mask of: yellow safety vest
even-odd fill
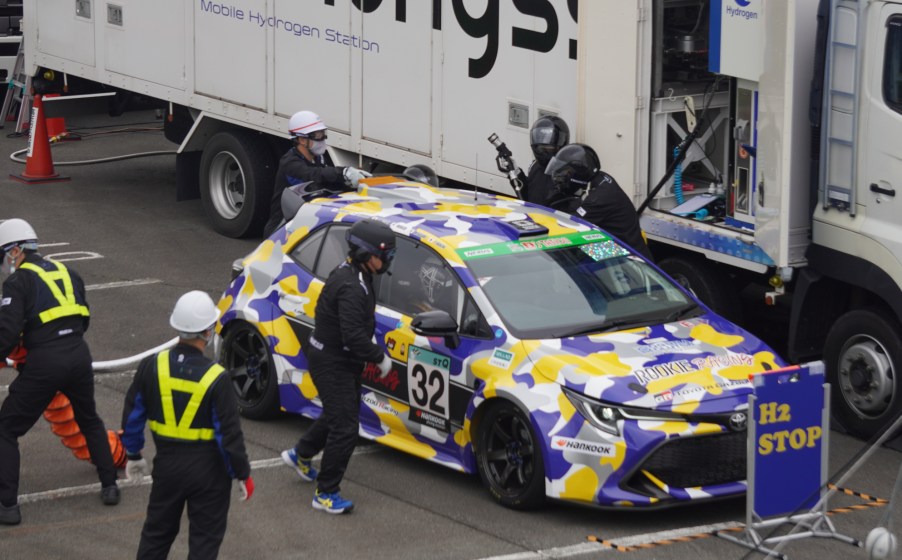
[[[214,430],[210,428],[190,428],[204,396],[209,388],[221,373],[225,371],[222,366],[215,364],[208,369],[199,382],[170,377],[169,358],[169,350],[158,353],[157,359],[157,372],[164,419],[163,423],[151,420],[150,425],[151,431],[159,435],[175,439],[194,441],[209,441],[214,439]],[[181,416],[177,422],[173,400],[172,390],[190,393],[190,399]]]
[[[20,268],[35,272],[46,285],[59,305],[45,310],[39,314],[39,318],[43,324],[59,318],[71,316],[91,316],[86,306],[77,304],[70,275],[64,264],[52,261],[48,261],[56,266],[57,270],[49,272],[32,263],[21,263]],[[57,281],[62,281],[65,292],[61,291]]]

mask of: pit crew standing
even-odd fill
[[[354,508],[353,503],[340,495],[340,484],[357,441],[361,378],[366,362],[377,363],[383,377],[389,374],[392,366],[391,360],[373,340],[375,329],[375,295],[373,289],[373,275],[387,272],[395,253],[395,237],[390,228],[382,222],[364,219],[354,223],[347,233],[349,252],[347,260],[332,271],[326,281],[315,308],[315,326],[304,349],[311,375],[322,402],[322,414],[293,448],[282,451],[281,457],[305,481],[318,481],[312,504],[314,508],[334,514],[348,513]],[[323,450],[319,473],[312,465],[311,458]]]
[[[539,117],[533,124],[530,130],[530,145],[534,156],[534,160],[525,175],[520,171],[519,176],[523,186],[519,196],[524,200],[537,204],[548,206],[553,200],[553,184],[551,178],[545,174],[545,169],[551,158],[565,145],[569,143],[569,127],[562,118],[552,115]],[[499,170],[504,173],[509,173],[510,160],[498,157],[497,161]]]
[[[612,176],[600,170],[600,160],[592,148],[584,144],[574,143],[563,147],[550,161],[545,172],[553,181],[557,198],[549,205],[579,217],[607,231],[650,260],[654,259],[644,240],[636,211],[629,198]]]
[[[137,555],[138,559],[165,559],[179,531],[182,513],[187,502],[189,525],[189,558],[216,558],[225,533],[230,502],[231,478],[237,478],[242,501],[251,498],[254,488],[238,415],[237,404],[226,373],[222,367],[205,357],[203,352],[212,336],[219,313],[210,297],[204,292],[190,291],[179,298],[171,315],[170,324],[179,334],[178,344],[173,348],[145,358],[139,365],[126,397],[122,418],[123,440],[128,458],[126,473],[132,479],[147,473],[147,464],[141,453],[144,446],[144,425],[149,420],[156,448],[151,492]]]
[[[9,387],[9,394],[0,407],[0,523],[13,525],[21,522],[18,498],[20,459],[18,439],[32,427],[58,391],[66,395],[72,404],[75,419],[86,440],[91,459],[97,470],[101,485],[101,499],[105,505],[117,505],[120,499],[117,477],[105,426],[96,411],[91,353],[83,338],[89,324],[89,309],[86,301],[84,283],[78,274],[59,263],[46,260],[37,252],[38,244],[35,230],[23,219],[9,219],[0,224],[0,252],[3,256],[3,265],[11,275],[4,281],[0,310],[0,356],[5,357],[21,343],[27,351],[25,363],[19,366],[19,374]]]
[[[269,237],[288,217],[283,216],[281,204],[282,193],[288,187],[307,182],[313,182],[305,189],[312,198],[321,192],[325,194],[355,190],[360,179],[371,176],[369,173],[352,167],[334,167],[323,158],[326,151],[327,128],[316,113],[304,110],[296,113],[289,119],[289,133],[292,147],[281,157],[277,171],[271,203],[270,217],[264,229],[264,236]]]

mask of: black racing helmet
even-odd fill
[[[600,161],[595,151],[588,145],[576,143],[564,145],[546,166],[545,174],[550,176],[557,190],[566,195],[573,195],[580,190],[586,187],[591,179],[600,169]]]
[[[346,238],[349,248],[349,255],[354,262],[361,263],[366,262],[372,256],[376,256],[382,259],[383,265],[377,272],[382,273],[386,271],[390,265],[395,253],[396,245],[395,235],[387,224],[375,220],[363,219],[354,223],[347,231]]]
[[[402,174],[405,178],[430,185],[437,188],[440,186],[438,176],[432,168],[423,164],[414,164],[405,169]]]
[[[545,166],[558,150],[569,143],[569,128],[565,121],[557,116],[550,115],[538,118],[534,123],[530,131],[530,143],[535,159],[540,165]]]

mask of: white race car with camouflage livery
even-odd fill
[[[397,235],[397,252],[390,273],[377,277],[376,338],[394,360],[394,370],[383,379],[373,364],[362,373],[360,436],[464,472],[478,472],[492,496],[509,507],[534,507],[546,497],[605,507],[650,507],[739,495],[746,491],[746,417],[750,375],[786,365],[765,343],[710,311],[663,273],[609,234],[569,215],[503,196],[436,188],[395,177],[375,177],[357,192],[316,199],[303,205],[294,217],[242,261],[220,301],[221,362],[230,370],[243,415],[259,418],[279,408],[315,419],[322,409],[302,349],[313,326],[316,300],[330,271],[346,257],[345,231],[359,218],[385,221]]]

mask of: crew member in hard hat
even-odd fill
[[[545,171],[554,183],[555,193],[548,205],[579,217],[607,231],[650,260],[654,259],[643,237],[637,212],[629,198],[612,176],[600,170],[600,161],[594,149],[584,144],[574,143],[561,148],[548,164]]]
[[[327,127],[316,113],[306,110],[295,113],[289,120],[288,130],[292,144],[290,149],[280,158],[271,204],[270,217],[264,229],[264,236],[268,237],[279,228],[283,221],[292,218],[283,216],[281,202],[282,193],[286,188],[303,183],[312,182],[305,189],[309,198],[357,189],[360,179],[371,176],[370,173],[351,167],[334,167],[324,159],[327,149]]]
[[[10,385],[8,395],[0,407],[0,523],[13,525],[21,522],[18,495],[20,460],[18,441],[36,422],[59,390],[71,401],[75,419],[86,440],[91,459],[97,470],[101,485],[101,499],[105,505],[117,505],[121,498],[106,429],[96,410],[91,353],[83,337],[88,327],[90,315],[83,281],[77,273],[60,263],[44,259],[38,252],[38,240],[34,229],[23,219],[11,219],[0,223],[0,253],[3,259],[2,265],[10,275],[4,282],[0,304],[0,357],[4,358],[21,343],[28,352],[23,363],[18,364],[19,374]]]
[[[353,503],[340,495],[340,484],[357,441],[361,378],[366,362],[376,364],[383,378],[391,372],[392,361],[373,340],[375,329],[375,295],[373,289],[373,276],[387,271],[394,257],[396,243],[393,231],[383,222],[364,219],[353,224],[347,231],[348,258],[331,272],[323,287],[315,308],[315,326],[304,348],[309,370],[322,402],[322,414],[293,448],[282,451],[281,457],[304,480],[318,482],[312,504],[314,508],[334,514],[348,513],[353,509]],[[323,454],[319,473],[312,465],[311,459],[322,450]]]
[[[221,366],[204,356],[203,352],[212,338],[219,312],[206,292],[192,291],[180,296],[171,314],[170,324],[178,333],[178,345],[143,359],[127,392],[122,418],[123,440],[127,454],[126,474],[130,480],[148,474],[147,464],[141,453],[145,443],[144,432],[145,423],[149,422],[156,450],[153,462],[153,483],[137,555],[138,559],[165,559],[179,531],[182,514],[187,502],[189,525],[189,558],[216,558],[226,530],[232,479],[237,479],[241,501],[249,500],[254,490],[235,398],[228,375]]]

